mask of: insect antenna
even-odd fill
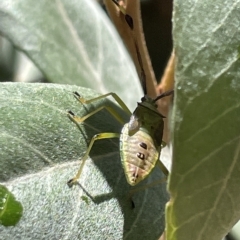
[[[155,102],[162,98],[170,95],[173,94],[174,90],[169,90],[171,91],[167,91],[156,97],[153,101]]]

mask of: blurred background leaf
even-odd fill
[[[133,64],[128,55],[118,35],[106,15],[94,1],[89,1],[83,0],[79,2],[73,1],[47,1],[33,2],[29,0],[19,1],[0,1],[0,32],[12,42],[18,48],[26,54],[37,66],[42,72],[48,81],[57,83],[74,84],[94,89],[101,93],[112,92],[117,90],[120,96],[132,110],[136,105],[136,101],[142,97],[142,91]]]

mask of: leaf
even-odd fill
[[[0,224],[2,224],[4,226],[13,226],[17,224],[20,219],[21,218],[23,209],[21,203],[17,201],[16,200],[14,196],[5,186],[1,185],[0,186]]]
[[[169,189],[171,196],[171,200],[167,208],[167,240],[191,239],[198,240],[206,239],[218,240],[223,238],[232,227],[240,219],[240,191],[238,191],[240,179],[240,83],[240,62],[238,58],[238,47],[240,42],[239,13],[240,1],[230,1],[226,2],[221,0],[215,1],[182,1],[176,0],[174,8],[174,37],[176,54],[178,61],[176,71],[176,88],[173,115],[174,123],[173,127],[174,135],[173,142],[174,146],[172,172],[169,184]]]
[[[79,85],[97,90],[99,92],[104,93],[117,91],[131,109],[135,109],[136,101],[142,97],[142,92],[136,72],[130,59],[118,35],[106,15],[100,8],[95,1],[83,0],[79,1],[67,0],[61,0],[51,1],[45,0],[34,2],[30,0],[24,0],[20,1],[12,0],[2,0],[0,3],[0,32],[6,36],[17,48],[26,53],[29,57],[39,68],[49,81],[56,83],[62,83]]]
[[[0,89],[0,144],[1,148],[0,155],[0,182],[12,190],[17,199],[22,203],[24,210],[23,216],[17,226],[13,228],[5,228],[0,225],[1,238],[6,239],[30,239],[132,239],[157,239],[161,234],[164,228],[164,206],[168,198],[164,183],[142,190],[133,188],[127,184],[121,164],[118,147],[118,139],[97,141],[94,146],[85,165],[78,185],[68,188],[67,181],[74,176],[80,165],[79,161],[87,149],[87,145],[94,134],[104,132],[120,132],[122,126],[105,110],[99,112],[77,127],[67,116],[67,111],[70,110],[82,117],[98,106],[107,104],[113,107],[127,120],[126,114],[107,99],[87,105],[80,104],[73,96],[72,92],[77,91],[88,100],[98,95],[91,90],[70,85],[2,83]],[[142,187],[163,177],[160,171],[157,167],[143,183]],[[133,189],[137,191],[134,195],[130,195]]]

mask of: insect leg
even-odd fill
[[[103,109],[105,109],[118,121],[122,124],[126,123],[125,122],[121,116],[116,112],[116,110],[108,106],[102,106],[98,108],[97,108],[88,114],[82,117],[76,116],[72,111],[68,111],[68,115],[70,119],[74,121],[74,122],[78,124],[78,123],[82,123],[83,122],[88,118],[95,114]]]
[[[135,189],[129,191],[129,193],[128,197],[131,199],[133,195],[137,193],[137,192],[144,191],[144,190],[149,188],[154,187],[162,183],[165,183],[167,180],[167,178],[161,178],[163,179],[156,180],[152,182],[147,184],[140,187],[136,187]]]
[[[166,142],[162,141],[161,146],[161,148],[163,148],[168,144]]]
[[[75,177],[69,180],[67,183],[69,187],[72,187],[80,177],[85,163],[88,157],[93,145],[96,140],[104,139],[115,138],[119,138],[120,136],[120,134],[118,133],[101,133],[93,136],[91,140],[87,150],[82,159],[82,162],[78,171]]]
[[[97,97],[92,99],[87,100],[82,97],[79,93],[75,92],[74,91],[74,95],[76,99],[80,102],[84,104],[88,104],[107,97],[110,96],[112,96],[114,99],[127,114],[129,115],[133,114],[131,112],[126,105],[116,93],[111,92]]]
[[[115,3],[113,4],[117,4],[116,5],[125,16],[126,12],[125,8],[121,5],[119,4],[118,0],[113,0],[111,1]]]
[[[116,110],[109,106],[102,106],[98,108],[86,115],[82,117],[75,116],[75,115],[72,111],[68,111],[68,115],[72,121],[73,120],[76,123],[81,123],[91,116],[100,111],[103,109],[105,109],[117,120],[122,124],[126,123],[125,122],[123,118],[118,114]],[[77,100],[83,104],[88,104],[103,98],[105,98],[111,95],[122,108],[128,115],[132,115],[130,111],[124,103],[119,97],[117,94],[113,93],[109,93],[92,99],[86,100],[76,92],[74,92],[74,95]]]
[[[167,178],[168,174],[169,176],[169,171],[168,170],[163,163],[159,160],[158,159],[157,163],[161,170]]]

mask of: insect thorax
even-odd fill
[[[124,168],[127,180],[130,185],[135,185],[147,177],[154,167],[158,159],[161,150],[161,146],[163,130],[163,121],[162,116],[155,111],[152,111],[144,106],[140,103],[134,112],[130,119],[129,123],[125,124],[122,130],[120,140],[120,152],[121,156],[122,164]]]

